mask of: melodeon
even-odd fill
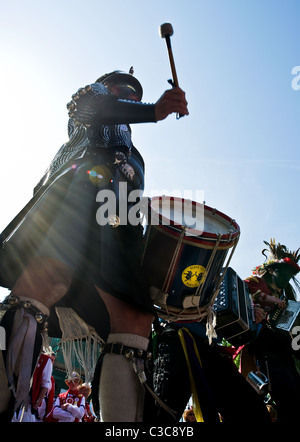
[[[288,333],[293,340],[293,336],[294,338],[293,331],[294,327],[300,326],[300,302],[288,300],[286,309],[282,310],[278,308],[273,311],[270,315],[269,321],[271,325],[281,332]]]
[[[213,307],[217,317],[216,326],[216,331],[219,336],[224,338],[233,345],[242,345],[254,339],[256,335],[257,326],[254,320],[254,309],[252,299],[249,293],[248,286],[237,274],[231,267],[228,267],[221,284],[220,290],[215,300]],[[289,335],[293,338],[292,332],[294,327],[300,325],[300,302],[292,301],[288,301],[287,306],[285,310],[275,309],[269,314],[269,323],[271,327],[278,331]]]
[[[216,331],[218,335],[224,338],[233,345],[241,345],[249,341],[255,337],[256,326],[254,320],[254,312],[252,300],[248,288],[246,284],[230,266],[228,268],[221,284],[220,290],[215,300],[213,307],[216,313]]]

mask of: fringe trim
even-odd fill
[[[104,342],[98,335],[95,330],[80,318],[72,308],[56,307],[56,313],[58,317],[60,326],[62,333],[62,337],[61,341],[62,345],[62,349],[67,375],[69,376],[72,372],[77,370],[77,366],[79,365],[83,371],[86,383],[91,383],[100,353],[101,347]]]

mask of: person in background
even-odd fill
[[[32,405],[32,412],[36,417],[37,422],[42,422],[44,418],[51,410],[53,406],[54,401],[55,383],[53,376],[52,377],[53,366],[55,359],[55,353],[51,352],[50,354],[46,353],[42,353],[40,357],[37,365],[34,372],[32,387],[31,391]]]
[[[295,364],[295,360],[300,358],[300,352],[293,349],[290,335],[277,329],[272,324],[272,314],[276,309],[285,310],[290,301],[296,301],[296,293],[290,281],[294,281],[295,286],[300,287],[295,277],[300,270],[298,263],[300,256],[299,249],[293,252],[289,251],[286,246],[271,240],[270,243],[263,241],[269,247],[261,252],[267,258],[265,262],[254,269],[253,275],[245,279],[255,305],[264,309],[265,313],[257,337],[242,350],[241,364],[243,370],[243,360],[252,362],[253,366],[250,371],[261,371],[269,378],[271,389],[271,396],[274,402],[278,416],[278,422],[289,423],[296,422],[300,412],[300,376]],[[264,254],[268,251],[268,256]]]
[[[52,375],[53,365],[55,357],[54,353],[42,352],[34,371],[32,384],[27,403],[24,410],[20,410],[16,412],[11,422],[43,422],[44,418],[52,409],[54,397],[54,379]]]
[[[192,408],[188,408],[190,409],[186,409],[183,414],[183,418],[185,422],[196,422],[196,418]]]
[[[85,413],[85,397],[79,392],[78,387],[82,384],[82,380],[77,372],[72,372],[69,377],[65,381],[68,387],[67,392],[61,393],[58,396],[55,402],[52,410],[50,414],[51,415],[47,417],[47,421],[58,422],[81,422],[83,417]]]
[[[85,398],[85,413],[83,417],[83,422],[94,422],[95,420],[95,416],[92,412],[90,408],[90,406],[88,402],[88,399],[91,394],[92,390],[90,384],[86,383],[84,383],[78,387],[78,389],[79,393],[83,395]]]

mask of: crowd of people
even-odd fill
[[[15,413],[11,422],[94,422],[96,418],[91,409],[88,399],[91,395],[91,387],[89,383],[84,383],[80,375],[75,371],[66,376],[65,382],[67,389],[61,392],[55,397],[56,384],[53,375],[53,366],[56,356],[54,352],[43,352],[40,356],[34,372],[31,386],[26,404]]]

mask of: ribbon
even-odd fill
[[[215,423],[220,421],[216,408],[213,402],[209,388],[206,381],[198,348],[192,335],[187,328],[181,328],[178,332],[185,356],[188,368],[190,380],[193,404],[193,409],[197,422],[202,422],[206,421]]]

